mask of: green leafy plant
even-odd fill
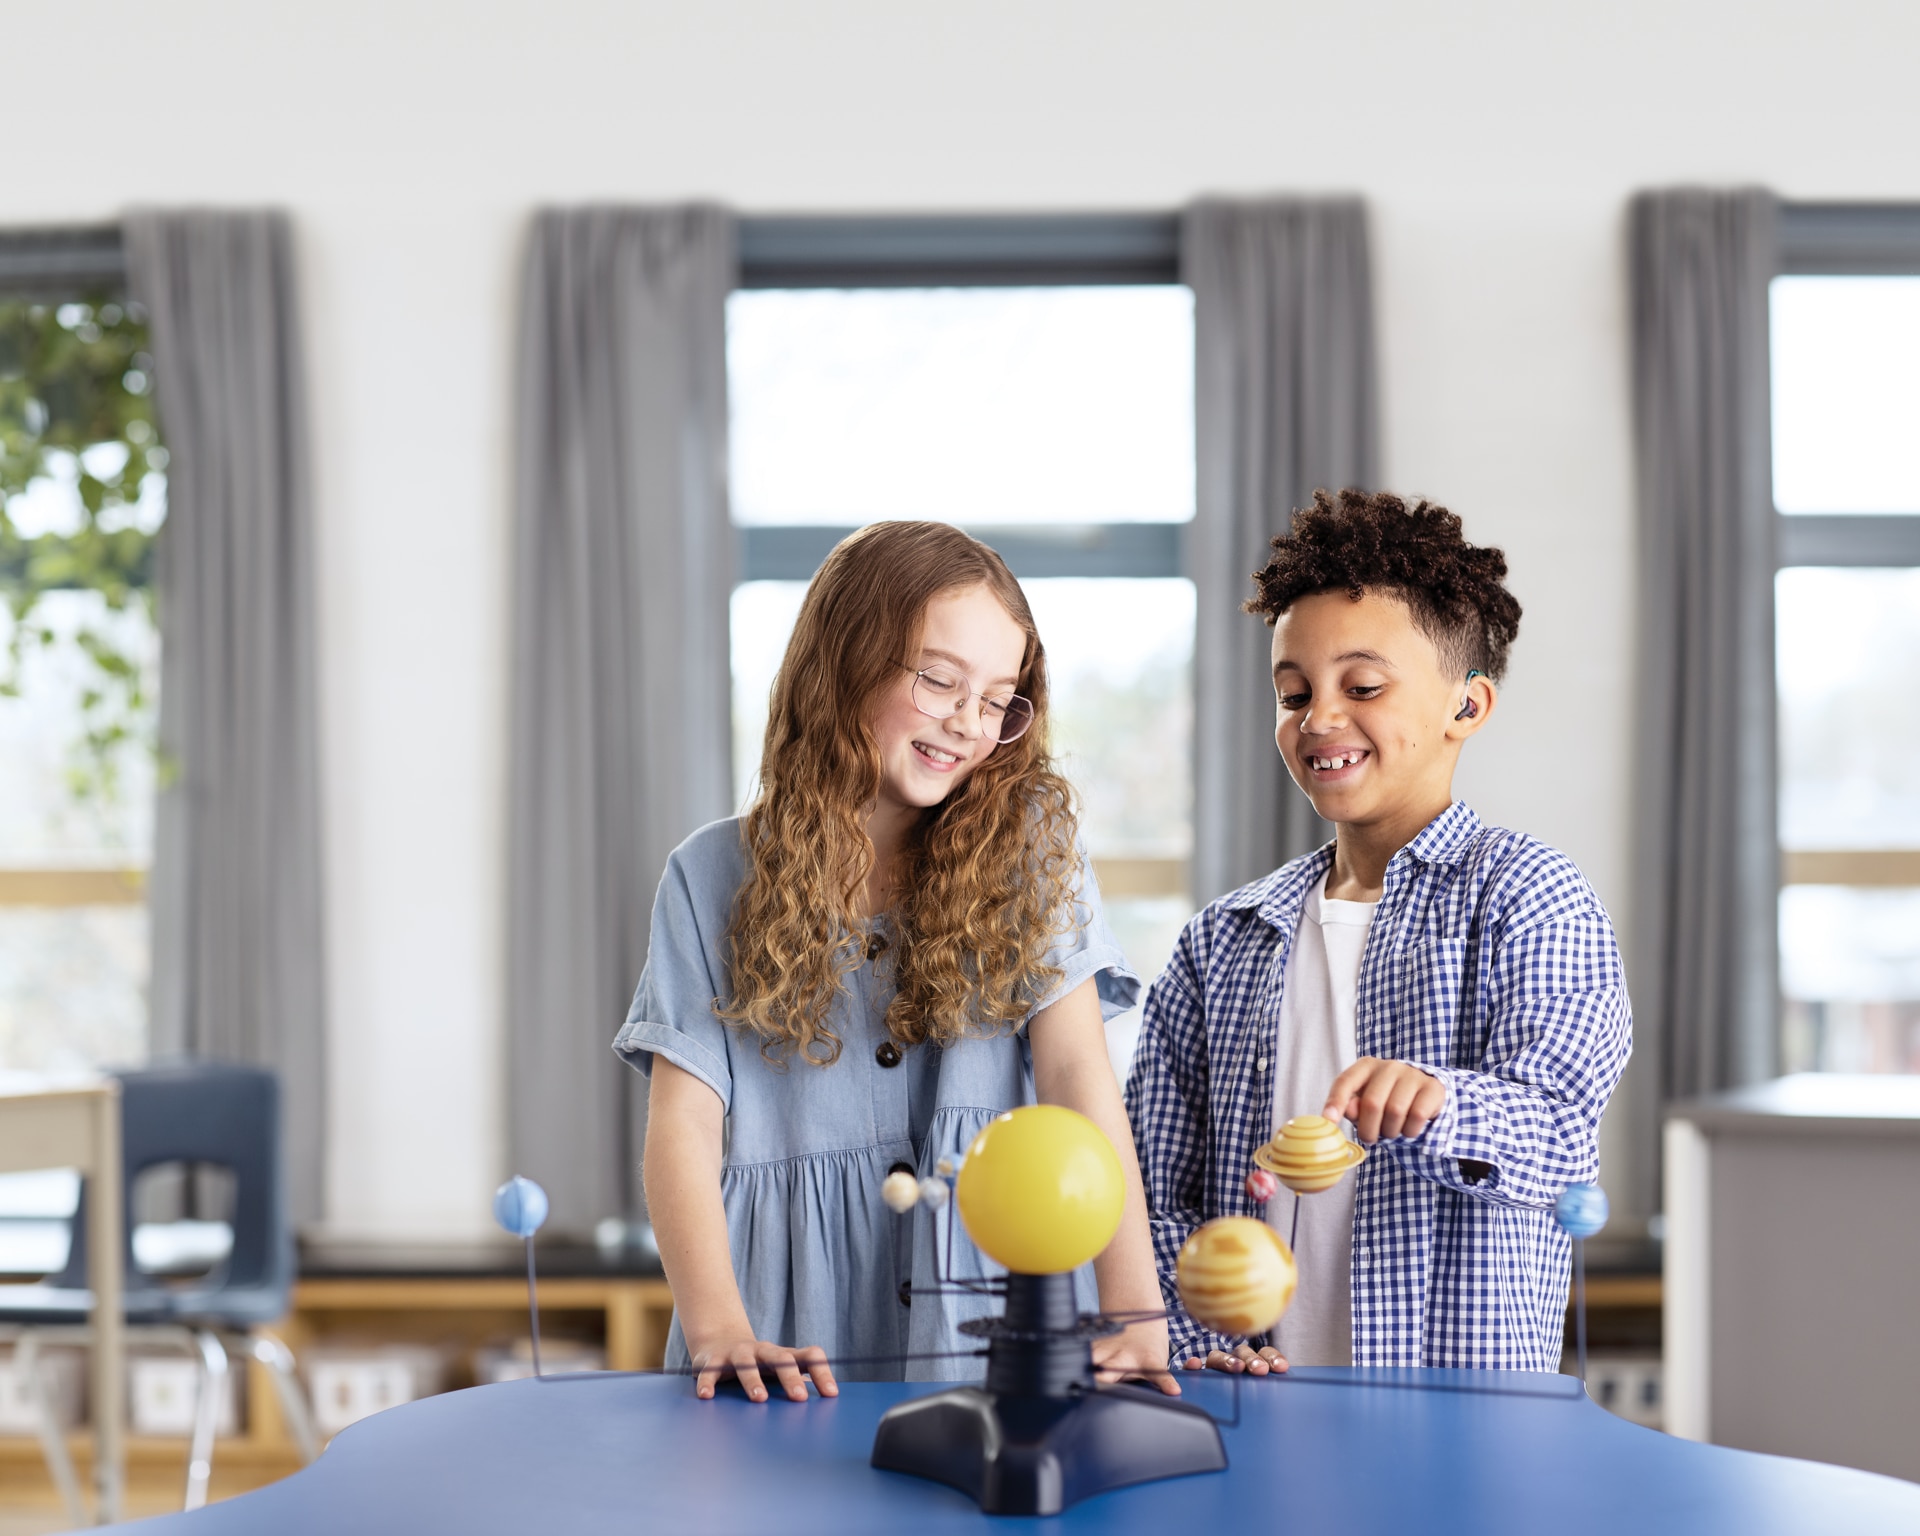
[[[98,593],[95,615],[123,615],[133,610],[152,628],[152,547],[164,503],[165,448],[160,442],[152,405],[153,368],[144,316],[138,306],[104,294],[66,302],[0,296],[0,599],[9,622],[0,661],[0,701],[20,693],[25,665],[35,652],[70,644],[84,664],[79,727],[67,778],[75,800],[114,803],[119,789],[119,765],[128,746],[156,751],[154,664],[127,624],[88,618],[66,637],[47,620],[43,600],[56,590]]]

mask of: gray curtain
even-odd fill
[[[511,1150],[515,1169],[546,1185],[560,1230],[585,1231],[603,1217],[640,1215],[639,1155],[645,1083],[610,1051],[646,954],[652,898],[668,854],[689,832],[731,810],[729,605],[734,561],[726,489],[725,302],[738,270],[732,216],[710,207],[549,211],[537,218],[524,277],[517,408],[518,459],[508,955]]]
[[[1203,902],[1265,873],[1332,836],[1287,773],[1274,745],[1269,630],[1239,606],[1253,591],[1250,575],[1268,559],[1270,541],[1319,487],[1372,486],[1378,472],[1377,406],[1369,247],[1364,204],[1357,198],[1200,201],[1185,212],[1182,233],[1182,276],[1195,293],[1196,345],[1197,512],[1187,547],[1187,565],[1197,590],[1194,898]]]
[[[1634,1142],[1655,1149],[1666,1102],[1773,1076],[1777,1060],[1775,705],[1773,606],[1777,524],[1771,495],[1768,286],[1776,267],[1775,202],[1766,192],[1679,190],[1639,194],[1629,210],[1633,390],[1639,539],[1640,657],[1633,719],[1635,865],[1630,953],[1635,1019]],[[1657,1166],[1652,1158],[1637,1172],[1639,1209],[1658,1210]]]
[[[159,798],[153,880],[152,1030],[157,1051],[188,1051],[267,1065],[280,1073],[290,1200],[296,1222],[321,1215],[325,1005],[309,428],[290,224],[277,212],[142,212],[127,217],[124,231],[130,295],[147,309],[157,376],[155,402],[168,452],[168,516],[157,545],[155,574],[161,646],[160,741],[168,769]]]

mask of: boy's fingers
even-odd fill
[[[1361,1058],[1339,1074],[1328,1091],[1322,1113],[1329,1119],[1338,1120],[1351,1117],[1352,1102],[1356,1094],[1364,1085],[1370,1075],[1375,1062],[1373,1058]]]
[[[1358,1114],[1354,1119],[1356,1130],[1361,1141],[1371,1144],[1379,1139],[1380,1129],[1386,1091],[1379,1078],[1371,1079],[1359,1096]]]
[[[1394,1082],[1385,1104],[1381,1125],[1383,1135],[1389,1137],[1416,1135],[1425,1122],[1412,1123],[1414,1107],[1420,1092],[1420,1074],[1409,1068]]]
[[[1206,1368],[1206,1362],[1199,1358],[1190,1356],[1184,1360],[1182,1368],[1189,1371],[1198,1371]]]
[[[696,1394],[699,1399],[710,1399],[713,1395],[721,1372],[715,1368],[703,1368],[696,1377]]]

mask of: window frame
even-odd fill
[[[1180,221],[1177,211],[1054,214],[900,215],[742,215],[737,224],[739,268],[739,289],[1002,287],[1180,285]],[[965,531],[994,546],[1017,578],[1187,578],[1187,522],[1126,522],[967,526]],[[735,522],[736,584],[761,580],[807,581],[850,530],[847,525],[745,525]],[[1095,858],[1102,891],[1110,897],[1188,896],[1187,858]]]
[[[1180,284],[1180,215],[1163,211],[1022,215],[746,215],[738,221],[739,289],[1161,285]],[[1185,577],[1186,521],[966,527],[966,531],[995,546],[1017,577]],[[849,529],[843,525],[736,525],[740,580],[807,580]]]
[[[69,295],[76,286],[103,288],[118,297],[125,297],[127,272],[122,229],[117,224],[0,228],[0,297],[55,300]],[[147,871],[144,867],[88,868],[0,866],[0,907],[79,907],[144,904],[147,898]]]
[[[1920,276],[1920,204],[1782,203],[1778,219],[1778,276]],[[1920,512],[1908,514],[1780,514],[1777,509],[1777,566],[1897,567],[1920,566]]]
[[[1920,204],[1784,203],[1779,207],[1777,276],[1920,276]],[[1782,514],[1776,506],[1776,570],[1797,567],[1860,568],[1920,568],[1920,512],[1885,514]],[[1779,848],[1781,889],[1795,885],[1838,885],[1856,887],[1904,887],[1920,884],[1920,851],[1902,849],[1816,850]]]

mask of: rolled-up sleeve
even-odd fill
[[[1443,1110],[1419,1137],[1388,1144],[1401,1162],[1420,1175],[1485,1203],[1549,1208],[1567,1184],[1594,1179],[1598,1170],[1598,1122],[1624,1069],[1631,1046],[1631,1018],[1625,979],[1610,922],[1596,902],[1548,920],[1508,930],[1483,985],[1493,1005],[1488,1050],[1475,1069],[1416,1063],[1448,1089]]]
[[[1066,996],[1090,978],[1095,980],[1103,1020],[1108,1021],[1139,1004],[1142,986],[1108,923],[1091,864],[1083,846],[1079,851],[1080,864],[1069,925],[1057,938],[1046,958],[1047,965],[1059,972],[1059,978],[1028,1011],[1027,1022],[1046,1007]]]
[[[700,912],[681,852],[672,857],[657,891],[651,924],[648,956],[626,1020],[614,1041],[614,1050],[631,1065],[650,1075],[653,1056],[659,1055],[706,1083],[730,1110],[733,1079],[728,1028],[715,1016],[715,1001],[721,991],[725,933],[712,931],[716,921],[724,925],[724,915]]]

